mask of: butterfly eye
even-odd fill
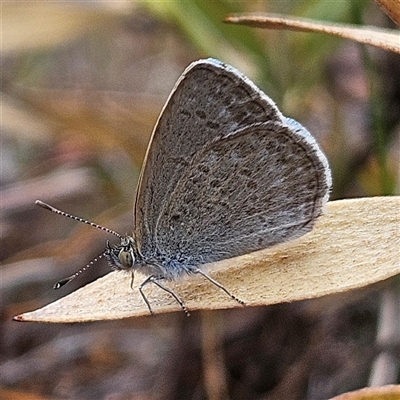
[[[133,266],[135,258],[134,256],[132,247],[128,247],[130,248],[123,248],[118,255],[119,260],[122,265],[126,268],[129,268]]]

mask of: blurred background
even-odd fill
[[[78,270],[103,251],[107,234],[35,207],[36,198],[68,212],[96,222],[124,234],[133,230],[132,211],[135,189],[147,143],[159,113],[178,77],[189,63],[199,58],[214,57],[229,63],[247,75],[275,101],[283,113],[298,120],[312,132],[330,160],[334,182],[332,199],[399,194],[400,55],[320,34],[271,31],[223,24],[222,20],[232,12],[272,12],[327,21],[391,28],[395,26],[373,2],[344,0],[248,1],[185,0],[181,1],[2,2],[1,114],[2,118],[1,163],[0,378],[0,399],[323,399],[369,385],[382,370],[387,383],[399,383],[399,340],[379,340],[386,307],[398,303],[399,282],[396,278],[365,289],[314,300],[272,306],[193,313],[189,319],[182,312],[121,321],[57,325],[13,322],[12,316],[43,306],[110,271],[103,261],[60,291],[52,291],[54,282]],[[382,351],[390,358],[382,367],[376,367]],[[398,311],[391,324],[400,325]]]

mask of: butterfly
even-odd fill
[[[310,231],[328,199],[332,183],[331,174],[327,159],[310,133],[299,123],[282,115],[275,103],[245,76],[233,67],[214,59],[204,59],[190,64],[177,82],[161,112],[150,141],[138,185],[134,207],[134,226],[132,235],[121,235],[114,231],[63,212],[40,201],[36,204],[58,213],[84,222],[113,234],[120,238],[120,243],[111,245],[108,241],[103,255],[112,269],[131,271],[141,271],[148,278],[138,287],[150,313],[154,313],[143,289],[150,282],[172,295],[188,315],[183,300],[164,283],[186,275],[200,274],[240,303],[245,304],[206,272],[204,265],[256,251],[297,238]],[[92,262],[73,275],[56,283],[55,288],[62,287],[90,266]]]

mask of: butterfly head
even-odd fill
[[[110,245],[109,241],[107,241],[106,248],[104,255],[110,267],[115,270],[127,270],[133,267],[135,263],[135,242],[133,237],[127,235],[120,238],[120,243],[116,245]]]

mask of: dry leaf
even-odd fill
[[[113,21],[113,15],[102,10],[79,6],[73,3],[66,4],[51,2],[22,2],[13,1],[9,2],[2,2],[2,52],[17,51],[51,47],[75,38],[96,28],[102,27],[104,30],[105,25]]]
[[[400,398],[400,385],[388,385],[381,387],[370,387],[346,393],[340,395],[330,399],[331,400],[395,400]]]
[[[217,263],[210,271],[212,276],[249,305],[266,305],[318,297],[362,287],[388,278],[400,273],[400,196],[353,199],[329,202],[325,214],[319,218],[313,231],[296,240],[265,250]],[[20,315],[14,318],[20,321],[56,322],[78,322],[117,319],[145,315],[149,313],[138,291],[138,286],[146,277],[136,273],[134,288],[130,289],[130,274],[115,271],[55,302],[35,311]],[[241,307],[222,291],[201,277],[194,276],[167,284],[180,295],[190,310]],[[180,310],[179,305],[166,293],[153,285],[147,285],[144,290],[155,312],[160,313]]]
[[[51,121],[56,123],[65,128],[74,131],[78,130],[83,138],[90,141],[96,151],[108,153],[110,149],[118,147],[124,148],[139,167],[142,163],[152,129],[157,120],[158,115],[163,103],[158,97],[142,95],[136,95],[114,91],[110,92],[106,91],[66,90],[28,88],[20,86],[14,89],[14,95],[18,93],[18,98]]]
[[[241,15],[233,15],[226,18],[225,22],[267,29],[282,29],[307,32],[325,33],[356,41],[362,43],[374,46],[400,54],[400,32],[396,30],[387,30],[374,27],[362,27],[345,24],[332,24],[324,22],[318,22],[310,19],[296,18],[287,18],[286,16],[274,14],[260,14],[256,15],[252,14],[243,14]]]
[[[374,0],[376,4],[378,4],[381,9],[398,25],[400,25],[400,1],[398,0]]]

